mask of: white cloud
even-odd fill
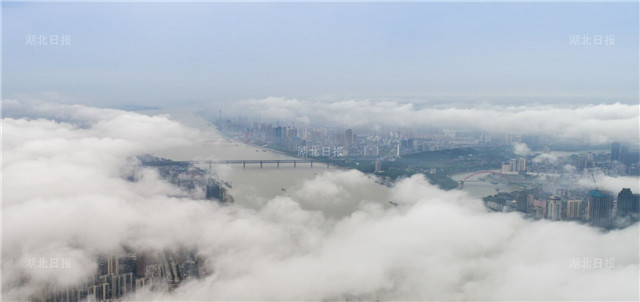
[[[556,155],[549,153],[544,153],[537,155],[533,160],[534,163],[544,163],[557,164],[558,160],[558,158]]]
[[[203,279],[186,283],[170,293],[141,291],[129,298],[141,300],[342,300],[350,299],[429,300],[638,300],[638,225],[606,233],[574,223],[524,220],[518,214],[488,213],[481,202],[460,191],[440,191],[419,175],[402,180],[384,196],[371,196],[376,182],[357,171],[326,172],[290,190],[290,197],[280,196],[270,200],[257,210],[237,206],[221,207],[207,201],[168,197],[178,190],[160,179],[153,170],[143,170],[139,182],[129,182],[120,177],[136,165],[129,157],[197,139],[197,133],[164,117],[151,117],[125,112],[83,107],[51,106],[48,112],[67,111],[67,122],[54,122],[40,112],[40,119],[3,119],[3,227],[2,282],[4,299],[25,301],[29,294],[49,285],[64,286],[84,279],[95,272],[95,260],[98,255],[121,251],[125,246],[140,250],[175,248],[181,246],[197,249],[213,273]],[[70,257],[73,270],[47,270],[29,269],[24,265],[27,257]],[[569,266],[573,258],[615,258],[615,269],[574,269]],[[394,208],[386,202],[391,198],[400,205]]]
[[[230,253],[212,249],[207,252],[218,273],[196,282],[186,284],[165,298],[176,300],[315,300],[332,299],[437,300],[452,299],[475,300],[602,300],[635,299],[637,295],[638,268],[637,241],[638,230],[634,227],[605,234],[589,227],[566,222],[526,221],[516,214],[488,213],[480,202],[461,192],[444,192],[432,186],[422,177],[414,176],[399,183],[393,190],[393,197],[408,206],[386,209],[373,203],[362,205],[348,216],[336,221],[323,219],[312,212],[305,211],[296,206],[294,200],[278,198],[268,202],[276,204],[278,218],[255,220],[253,224],[229,225],[224,234],[240,242],[253,242]],[[575,269],[570,267],[572,259],[615,258],[615,269]],[[613,284],[615,291],[597,285],[602,283]],[[153,296],[139,294],[138,299],[147,299]],[[292,221],[283,217],[298,217]],[[355,180],[363,176],[351,175]],[[320,184],[326,181],[320,176]]]
[[[159,180],[154,171],[142,170],[140,183],[131,183],[120,177],[136,163],[130,161],[131,156],[156,151],[166,147],[187,143],[198,134],[163,116],[151,117],[127,112],[78,106],[42,104],[34,105],[12,102],[12,106],[21,106],[33,119],[3,118],[3,242],[3,287],[8,300],[17,293],[26,294],[25,288],[42,288],[48,284],[65,285],[83,280],[94,273],[96,255],[120,251],[127,242],[131,227],[143,216],[154,212],[153,208],[170,199],[166,196],[176,193],[177,189]],[[31,258],[51,259],[56,257],[72,258],[71,268],[63,270],[26,268],[26,261]],[[7,285],[22,279],[30,280],[25,286],[17,289]],[[46,115],[67,122],[45,119]]]
[[[587,175],[579,175],[577,184],[581,187],[593,189],[597,188],[611,192],[616,196],[622,188],[629,188],[635,193],[640,193],[640,182],[637,177],[623,176],[613,177],[605,175],[601,173],[597,173],[592,176],[591,174]]]
[[[517,155],[524,156],[530,155],[531,151],[528,146],[524,143],[517,142],[513,142],[512,144],[513,148],[513,153]]]
[[[640,106],[619,103],[575,106],[565,105],[498,106],[484,105],[461,108],[453,106],[448,107],[440,105],[433,107],[412,103],[404,103],[392,101],[357,100],[335,101],[313,101],[272,97],[262,99],[252,99],[232,103],[226,111],[231,114],[244,115],[248,112],[259,112],[261,117],[282,121],[295,121],[302,116],[305,123],[326,123],[348,127],[384,125],[391,126],[424,126],[448,128],[458,130],[475,130],[501,133],[551,135],[555,137],[584,140],[594,143],[605,143],[618,140],[622,141],[639,142],[639,116]]]

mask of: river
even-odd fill
[[[277,196],[289,196],[305,182],[319,176],[328,171],[334,171],[342,169],[317,162],[311,168],[309,164],[299,164],[294,168],[292,164],[282,164],[277,168],[273,165],[265,165],[263,169],[258,165],[247,165],[245,169],[240,165],[213,165],[213,171],[221,179],[230,183],[232,187],[229,191],[234,197],[236,203],[245,207],[257,208]],[[192,145],[166,149],[154,155],[174,160],[233,160],[254,159],[261,160],[296,159],[287,155],[259,147],[248,145],[242,142],[225,137],[205,120],[190,112],[169,112],[170,117],[186,126],[199,130],[202,134],[201,140]],[[359,198],[387,204],[390,196],[388,188],[382,185],[375,185],[376,189]],[[167,112],[146,112],[154,114]],[[208,169],[208,165],[201,167]]]
[[[342,168],[332,166],[328,167],[322,163],[315,163],[311,169],[310,164],[298,164],[296,168],[289,164],[282,164],[279,169],[272,166],[261,168],[257,165],[247,165],[245,169],[240,165],[213,165],[213,171],[219,178],[232,184],[230,191],[238,204],[247,207],[258,208],[266,202],[278,196],[288,196],[305,182],[319,176],[328,171],[335,171]],[[252,146],[236,140],[225,137],[214,127],[200,117],[190,112],[173,111],[168,114],[175,120],[186,126],[199,130],[202,134],[201,139],[192,145],[170,148],[157,153],[154,155],[174,160],[227,160],[256,159],[261,160],[290,159],[294,158],[284,154],[260,147]],[[465,184],[464,190],[472,196],[479,198],[497,193],[495,188],[508,189],[485,182],[470,182]],[[388,188],[379,184],[374,191],[368,192],[366,196],[361,196],[362,199],[373,200],[386,204],[391,198]],[[454,174],[452,178],[457,181],[472,173]],[[145,112],[149,114],[167,113],[168,112]]]
[[[487,174],[479,174],[481,175],[473,176],[469,181],[465,182],[463,189],[465,191],[470,195],[474,197],[481,198],[486,196],[493,195],[500,191],[509,191],[510,189],[507,185],[501,184],[493,184],[489,182],[485,181],[477,181],[482,178],[487,176]],[[451,178],[458,182],[467,176],[477,172],[475,171],[451,175]],[[495,172],[499,172],[497,169]]]

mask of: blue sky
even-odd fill
[[[3,99],[54,92],[79,102],[104,106],[129,104],[156,105],[228,101],[275,96],[303,98],[402,98],[421,99],[455,97],[471,101],[507,98],[512,102],[540,100],[638,103],[638,3],[10,3],[2,2]],[[25,38],[31,35],[70,35],[71,46],[28,46]],[[571,35],[614,37],[615,45],[570,45]]]

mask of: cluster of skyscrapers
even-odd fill
[[[356,134],[356,130],[340,128],[324,127],[303,127],[275,125],[268,123],[250,122],[245,118],[237,118],[233,120],[218,121],[218,129],[246,142],[261,145],[267,145],[271,148],[287,151],[296,152],[301,148],[308,150],[320,150],[317,152],[304,152],[309,156],[327,156],[320,151],[324,148],[331,150],[339,147],[341,151],[338,156],[353,156],[383,158],[392,158],[417,152],[442,150],[446,149],[484,145],[497,145],[509,143],[515,138],[508,135],[490,135],[486,133],[477,133],[429,129],[384,129],[362,128],[356,129],[361,134]],[[332,151],[328,156],[336,155]]]
[[[548,146],[556,144],[571,144],[563,141],[555,141],[551,138],[532,135],[493,134],[481,132],[452,131],[445,129],[430,129],[398,128],[390,129],[361,127],[355,130],[327,127],[297,127],[293,125],[274,125],[270,123],[249,122],[248,118],[238,118],[231,120],[218,120],[218,129],[245,142],[294,153],[301,157],[331,157],[354,156],[371,159],[393,159],[401,156],[419,152],[443,150],[466,147],[489,146],[510,146],[515,142],[525,143],[532,149],[544,149],[544,153],[551,152]],[[604,158],[602,153],[586,152],[573,155],[570,163],[580,171],[597,168],[609,175],[640,175],[640,150],[630,148],[623,143],[612,143],[611,154]],[[500,168],[503,174],[522,174],[528,170],[540,172],[553,172],[557,167],[548,166],[543,162],[537,162],[531,168],[527,167],[527,158],[522,157],[505,162]]]
[[[501,169],[501,173],[504,174],[522,174],[526,173],[527,169],[526,162],[527,164],[527,162],[526,158],[520,157],[522,158],[515,159],[511,159],[507,162],[502,163]]]
[[[195,198],[201,198],[209,200],[217,200],[221,202],[230,203],[234,202],[234,199],[225,187],[230,187],[230,184],[213,178],[211,173],[188,162],[180,162],[172,161],[147,155],[138,157],[144,166],[150,166],[156,168],[161,177],[165,179],[183,190],[189,196]],[[134,175],[130,177],[131,182],[136,180],[136,176]]]
[[[113,256],[98,259],[98,270],[94,276],[79,285],[54,291],[44,291],[37,295],[32,297],[31,301],[44,302],[110,301],[118,300],[137,289],[149,286],[153,288],[173,289],[186,279],[197,278],[206,274],[203,264],[203,260],[195,256],[195,251],[182,251],[174,253],[165,252],[157,253],[137,253],[131,252],[124,256],[117,257]],[[229,185],[211,178],[207,178],[205,171],[187,163],[171,161],[150,156],[143,156],[139,158],[144,166],[154,166],[159,172],[160,176],[187,192],[195,191],[199,197],[203,191],[203,199],[214,200],[224,203],[230,203],[235,202],[225,187]],[[135,170],[128,180],[136,181]]]
[[[611,192],[595,189],[582,194],[578,191],[559,190],[553,195],[546,194],[539,188],[505,193],[500,193],[491,198],[485,198],[487,207],[497,211],[516,211],[524,213],[529,217],[537,219],[582,221],[598,227],[609,228],[625,226],[640,220],[640,194],[635,194],[628,188],[623,188],[615,197]]]
[[[144,287],[161,288],[170,290],[176,287],[185,280],[193,278],[198,278],[206,273],[201,260],[192,252],[144,254],[139,254],[131,252],[125,256],[119,257],[112,256],[103,258],[98,261],[98,270],[95,276],[78,285],[53,291],[43,291],[38,295],[32,297],[31,301],[42,302],[65,302],[94,301],[115,301],[134,291]]]
[[[598,190],[593,190],[589,191],[588,203],[586,208],[585,217],[592,224],[601,227],[614,227],[616,223],[615,219],[628,219],[633,222],[637,221],[640,216],[640,195],[632,193],[631,189],[627,188],[623,188],[617,195],[617,199],[613,194],[609,192]]]

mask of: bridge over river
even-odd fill
[[[248,165],[259,165],[260,168],[267,167],[273,167],[278,168],[282,165],[290,165],[296,168],[300,164],[307,165],[312,168],[315,163],[324,163],[329,167],[333,161],[328,161],[324,160],[322,161],[310,159],[290,159],[268,160],[246,159],[241,159],[239,160],[206,160],[184,161],[160,161],[147,163],[147,165],[159,166],[175,164],[186,164],[209,165],[209,169],[214,165],[242,165],[244,169]]]

